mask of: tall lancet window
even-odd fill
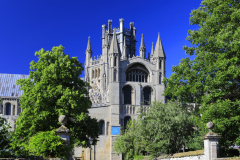
[[[125,86],[123,89],[123,98],[124,104],[132,104],[132,90],[131,86]]]
[[[117,57],[114,57],[114,66],[116,66],[117,62]]]
[[[162,69],[162,60],[160,60],[159,63],[159,69]]]
[[[6,115],[11,115],[11,104],[10,103],[6,103]]]
[[[161,84],[162,80],[162,73],[160,71],[159,76],[159,84]]]
[[[92,70],[92,79],[94,79],[94,70]]]
[[[143,90],[143,91],[144,105],[148,105],[151,104],[151,94],[152,90],[151,87],[145,87]]]
[[[100,123],[100,135],[105,135],[105,121],[104,120],[100,120],[99,125]]]

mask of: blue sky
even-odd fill
[[[137,55],[139,55],[139,51],[141,36],[143,33],[147,52],[151,52],[151,46],[152,42],[156,43],[158,34],[160,32],[161,37],[166,56],[166,77],[169,78],[172,73],[171,69],[173,65],[178,65],[181,59],[187,57],[182,47],[185,45],[191,45],[186,39],[188,29],[197,29],[197,26],[190,26],[189,21],[191,10],[196,9],[200,6],[201,0],[186,0],[182,1],[176,0],[123,0],[121,1],[111,0],[24,0],[0,0],[0,73],[17,74],[29,74],[29,64],[32,60],[36,61],[38,60],[34,53],[42,48],[46,50],[51,50],[53,46],[57,46],[61,44],[65,47],[65,54],[69,54],[72,57],[78,57],[79,61],[84,64],[85,58],[85,52],[87,45],[88,36],[91,36],[91,43],[93,52],[93,56],[101,55],[101,37],[102,25],[108,23],[108,19],[113,20],[113,27],[119,27],[119,19],[124,18],[124,27],[129,29],[129,23],[133,21],[137,31]]]

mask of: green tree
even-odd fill
[[[141,125],[141,135],[143,135],[146,142],[146,151],[149,152],[152,158],[160,156],[160,154],[165,154],[170,155],[174,153],[180,152],[181,148],[186,147],[194,132],[193,127],[193,123],[192,106],[187,105],[183,105],[180,103],[173,101],[169,101],[168,103],[164,104],[158,101],[154,101],[151,105],[147,111],[142,113],[143,118]]]
[[[69,119],[66,126],[72,132],[71,137],[71,149],[73,148],[73,144],[77,146],[87,147],[89,144],[89,137],[93,138],[95,144],[99,133],[99,125],[96,119],[90,118],[88,110],[91,106],[91,102],[88,96],[88,90],[86,89],[90,85],[86,82],[85,82],[79,77],[82,73],[83,69],[82,64],[80,64],[76,57],[69,58],[69,55],[65,55],[64,51],[64,47],[60,45],[60,46],[52,48],[52,51],[45,51],[43,48],[34,54],[38,57],[38,62],[31,61],[30,66],[30,74],[28,78],[16,81],[23,91],[23,94],[20,99],[20,103],[23,110],[16,122],[16,128],[12,135],[13,141],[12,139],[11,145],[17,155],[29,152],[28,148],[23,146],[29,145],[29,140],[36,134],[40,132],[52,131],[60,127],[61,125],[58,121],[58,117],[61,115],[66,115]]]
[[[191,12],[190,24],[199,26],[197,30],[189,30],[188,33],[187,40],[193,45],[190,47],[184,46],[183,48],[189,56],[195,55],[196,57],[193,61],[188,58],[182,59],[178,66],[174,66],[172,69],[173,73],[170,78],[166,78],[164,82],[167,86],[164,95],[176,98],[184,103],[187,102],[195,102],[202,106],[200,112],[202,115],[201,119],[198,124],[198,127],[204,127],[208,121],[213,121],[215,125],[214,131],[222,135],[222,137],[219,142],[222,149],[227,149],[232,145],[236,143],[240,144],[240,115],[239,101],[240,95],[240,63],[239,59],[240,55],[240,44],[239,40],[240,34],[240,0],[204,0],[199,8]]]
[[[35,135],[31,137],[27,146],[24,146],[28,151],[34,155],[41,156],[44,158],[55,157],[61,158],[65,158],[66,155],[69,154],[69,149],[65,144],[64,140],[59,136],[58,136],[53,132],[55,131],[48,131],[44,132],[39,132]]]
[[[141,128],[140,122],[141,124],[141,118],[140,120],[139,117],[136,119],[135,119],[128,121],[125,131],[122,130],[121,135],[118,135],[117,138],[116,142],[114,144],[114,150],[118,153],[123,153],[126,160],[132,160],[137,156],[143,154],[141,153],[145,151],[145,143],[143,136],[141,136]]]
[[[155,158],[163,154],[171,155],[172,154],[180,151],[180,149],[187,146],[190,142],[194,135],[193,124],[193,114],[191,110],[193,106],[186,105],[182,105],[179,103],[172,101],[165,104],[158,101],[154,101],[151,105],[149,109],[145,110],[141,110],[141,113],[137,120],[132,120],[128,125],[127,129],[123,135],[117,137],[117,140],[114,145],[115,150],[118,153],[124,153],[127,159],[133,159],[133,156],[140,155],[144,152],[148,152],[150,154],[150,158]]]

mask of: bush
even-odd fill
[[[10,135],[11,131],[10,132],[11,126],[9,122],[8,123],[6,119],[1,116],[3,115],[0,115],[0,158],[4,158],[11,157],[13,156],[12,151],[10,148],[10,145],[9,145],[11,137]]]
[[[31,137],[27,145],[25,146],[24,147],[29,151],[30,155],[41,156],[45,158],[49,157],[66,158],[68,153],[69,153],[70,149],[65,145],[65,141],[60,137],[55,134],[54,131],[47,131],[45,132],[40,132],[35,135]]]

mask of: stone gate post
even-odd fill
[[[201,137],[204,141],[204,150],[205,160],[213,160],[214,158],[218,158],[218,140],[221,136],[216,133],[212,132],[212,130],[214,126],[213,122],[208,122],[207,125],[207,129],[208,127],[209,131],[205,136]]]
[[[63,125],[56,130],[58,131],[55,131],[55,134],[59,136],[65,141],[67,146],[70,147],[69,144],[70,146],[70,139],[71,131],[69,131],[69,130],[66,126],[65,128],[65,124],[67,121],[67,117],[65,115],[61,115],[58,120],[59,120],[59,122]],[[72,158],[70,153],[69,152],[70,156],[67,157],[67,160],[71,160]]]

